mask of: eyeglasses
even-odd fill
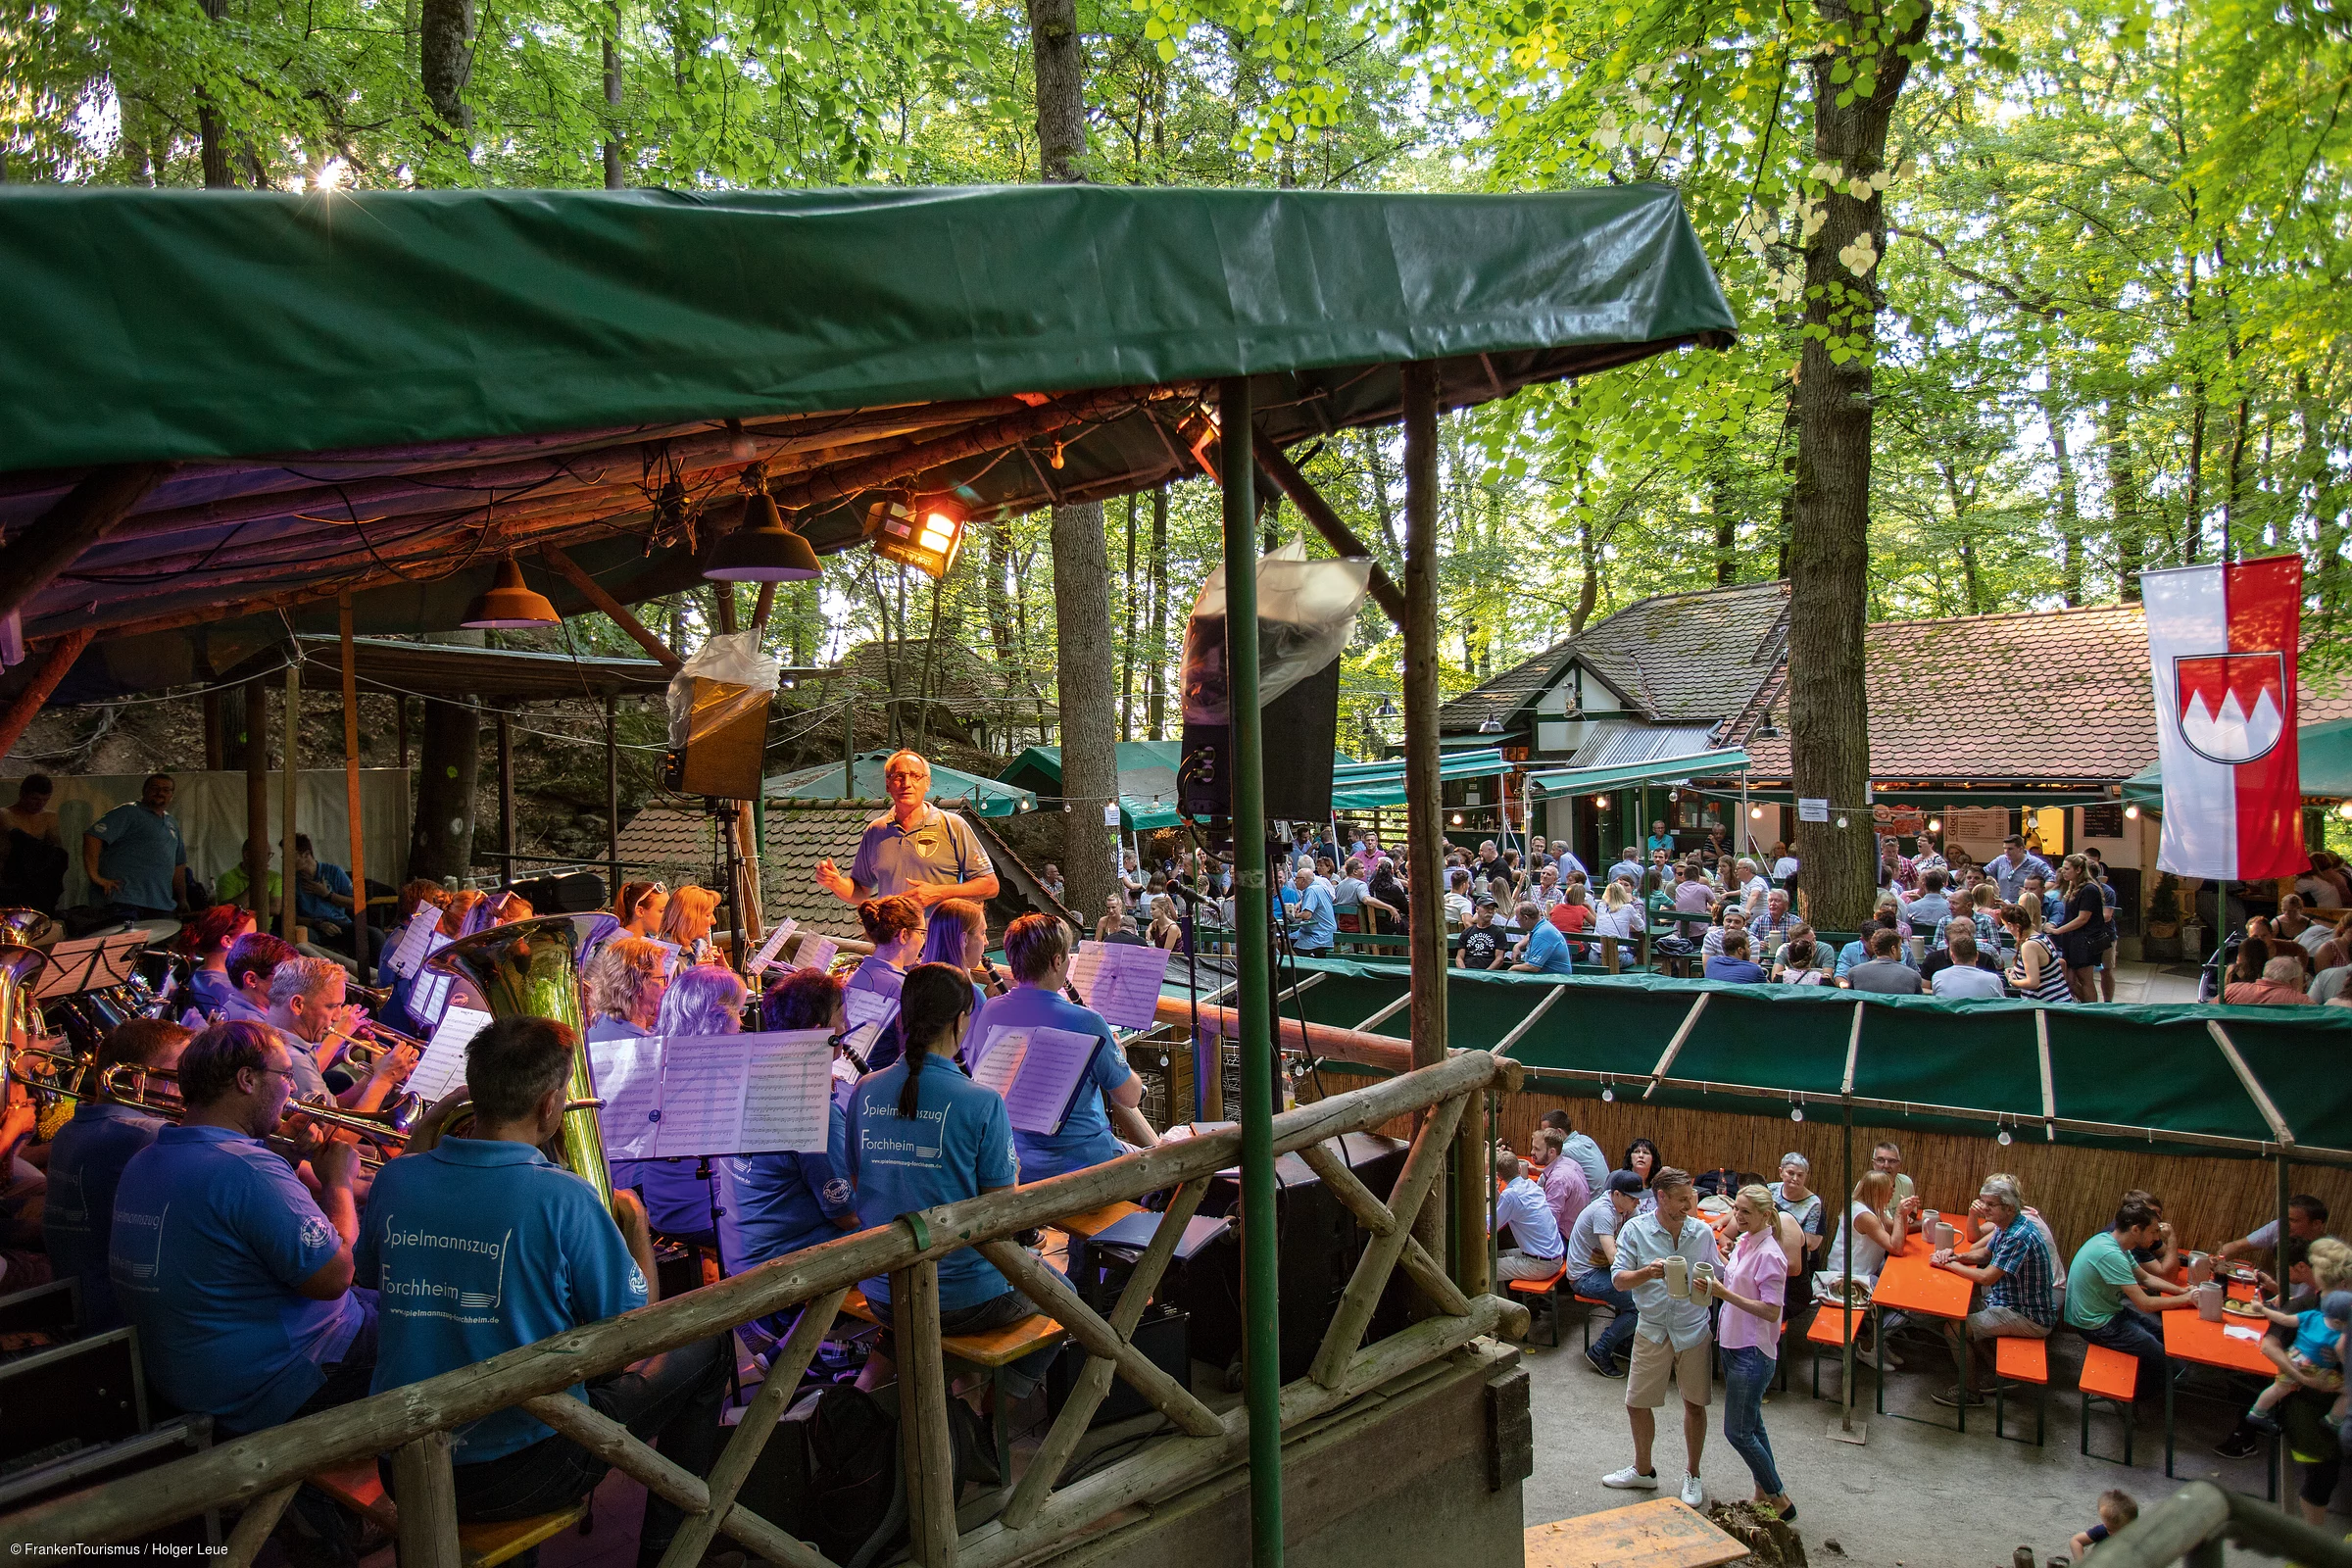
[[[293,1081],[296,1075],[289,1068],[278,1068],[270,1066],[265,1064],[253,1069],[265,1075],[276,1075]]]

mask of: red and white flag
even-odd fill
[[[2213,564],[2144,572],[2141,579],[2159,733],[2164,808],[2159,869],[2203,878],[2257,880],[2300,874],[2308,864],[2303,839],[2296,722],[2302,562],[2291,555],[2233,565]]]

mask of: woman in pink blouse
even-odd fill
[[[1725,1303],[1716,1328],[1726,1378],[1724,1435],[1749,1466],[1756,1485],[1755,1499],[1775,1509],[1784,1520],[1794,1520],[1796,1509],[1784,1491],[1761,1416],[1761,1398],[1775,1372],[1788,1261],[1775,1231],[1776,1208],[1768,1187],[1753,1185],[1741,1188],[1733,1205],[1738,1234],[1723,1279],[1712,1293]]]

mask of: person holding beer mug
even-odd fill
[[[1657,1209],[1630,1218],[1618,1233],[1613,1284],[1632,1295],[1638,1313],[1626,1400],[1635,1447],[1634,1464],[1601,1478],[1603,1486],[1624,1490],[1656,1490],[1658,1483],[1652,1460],[1657,1409],[1665,1403],[1669,1379],[1680,1388],[1688,1473],[1679,1494],[1686,1505],[1700,1509],[1706,1499],[1699,1473],[1712,1389],[1712,1348],[1708,1304],[1717,1253],[1713,1229],[1693,1216],[1695,1195],[1690,1174],[1668,1166],[1650,1178]]]

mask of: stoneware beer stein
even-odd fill
[[[1677,1300],[1686,1300],[1690,1298],[1690,1265],[1687,1259],[1675,1254],[1663,1260],[1664,1279],[1670,1298]]]
[[[2195,1286],[2191,1292],[2200,1317],[2205,1321],[2220,1322],[2224,1315],[2223,1308],[2226,1296],[2224,1287],[2217,1282],[2208,1281]]]

